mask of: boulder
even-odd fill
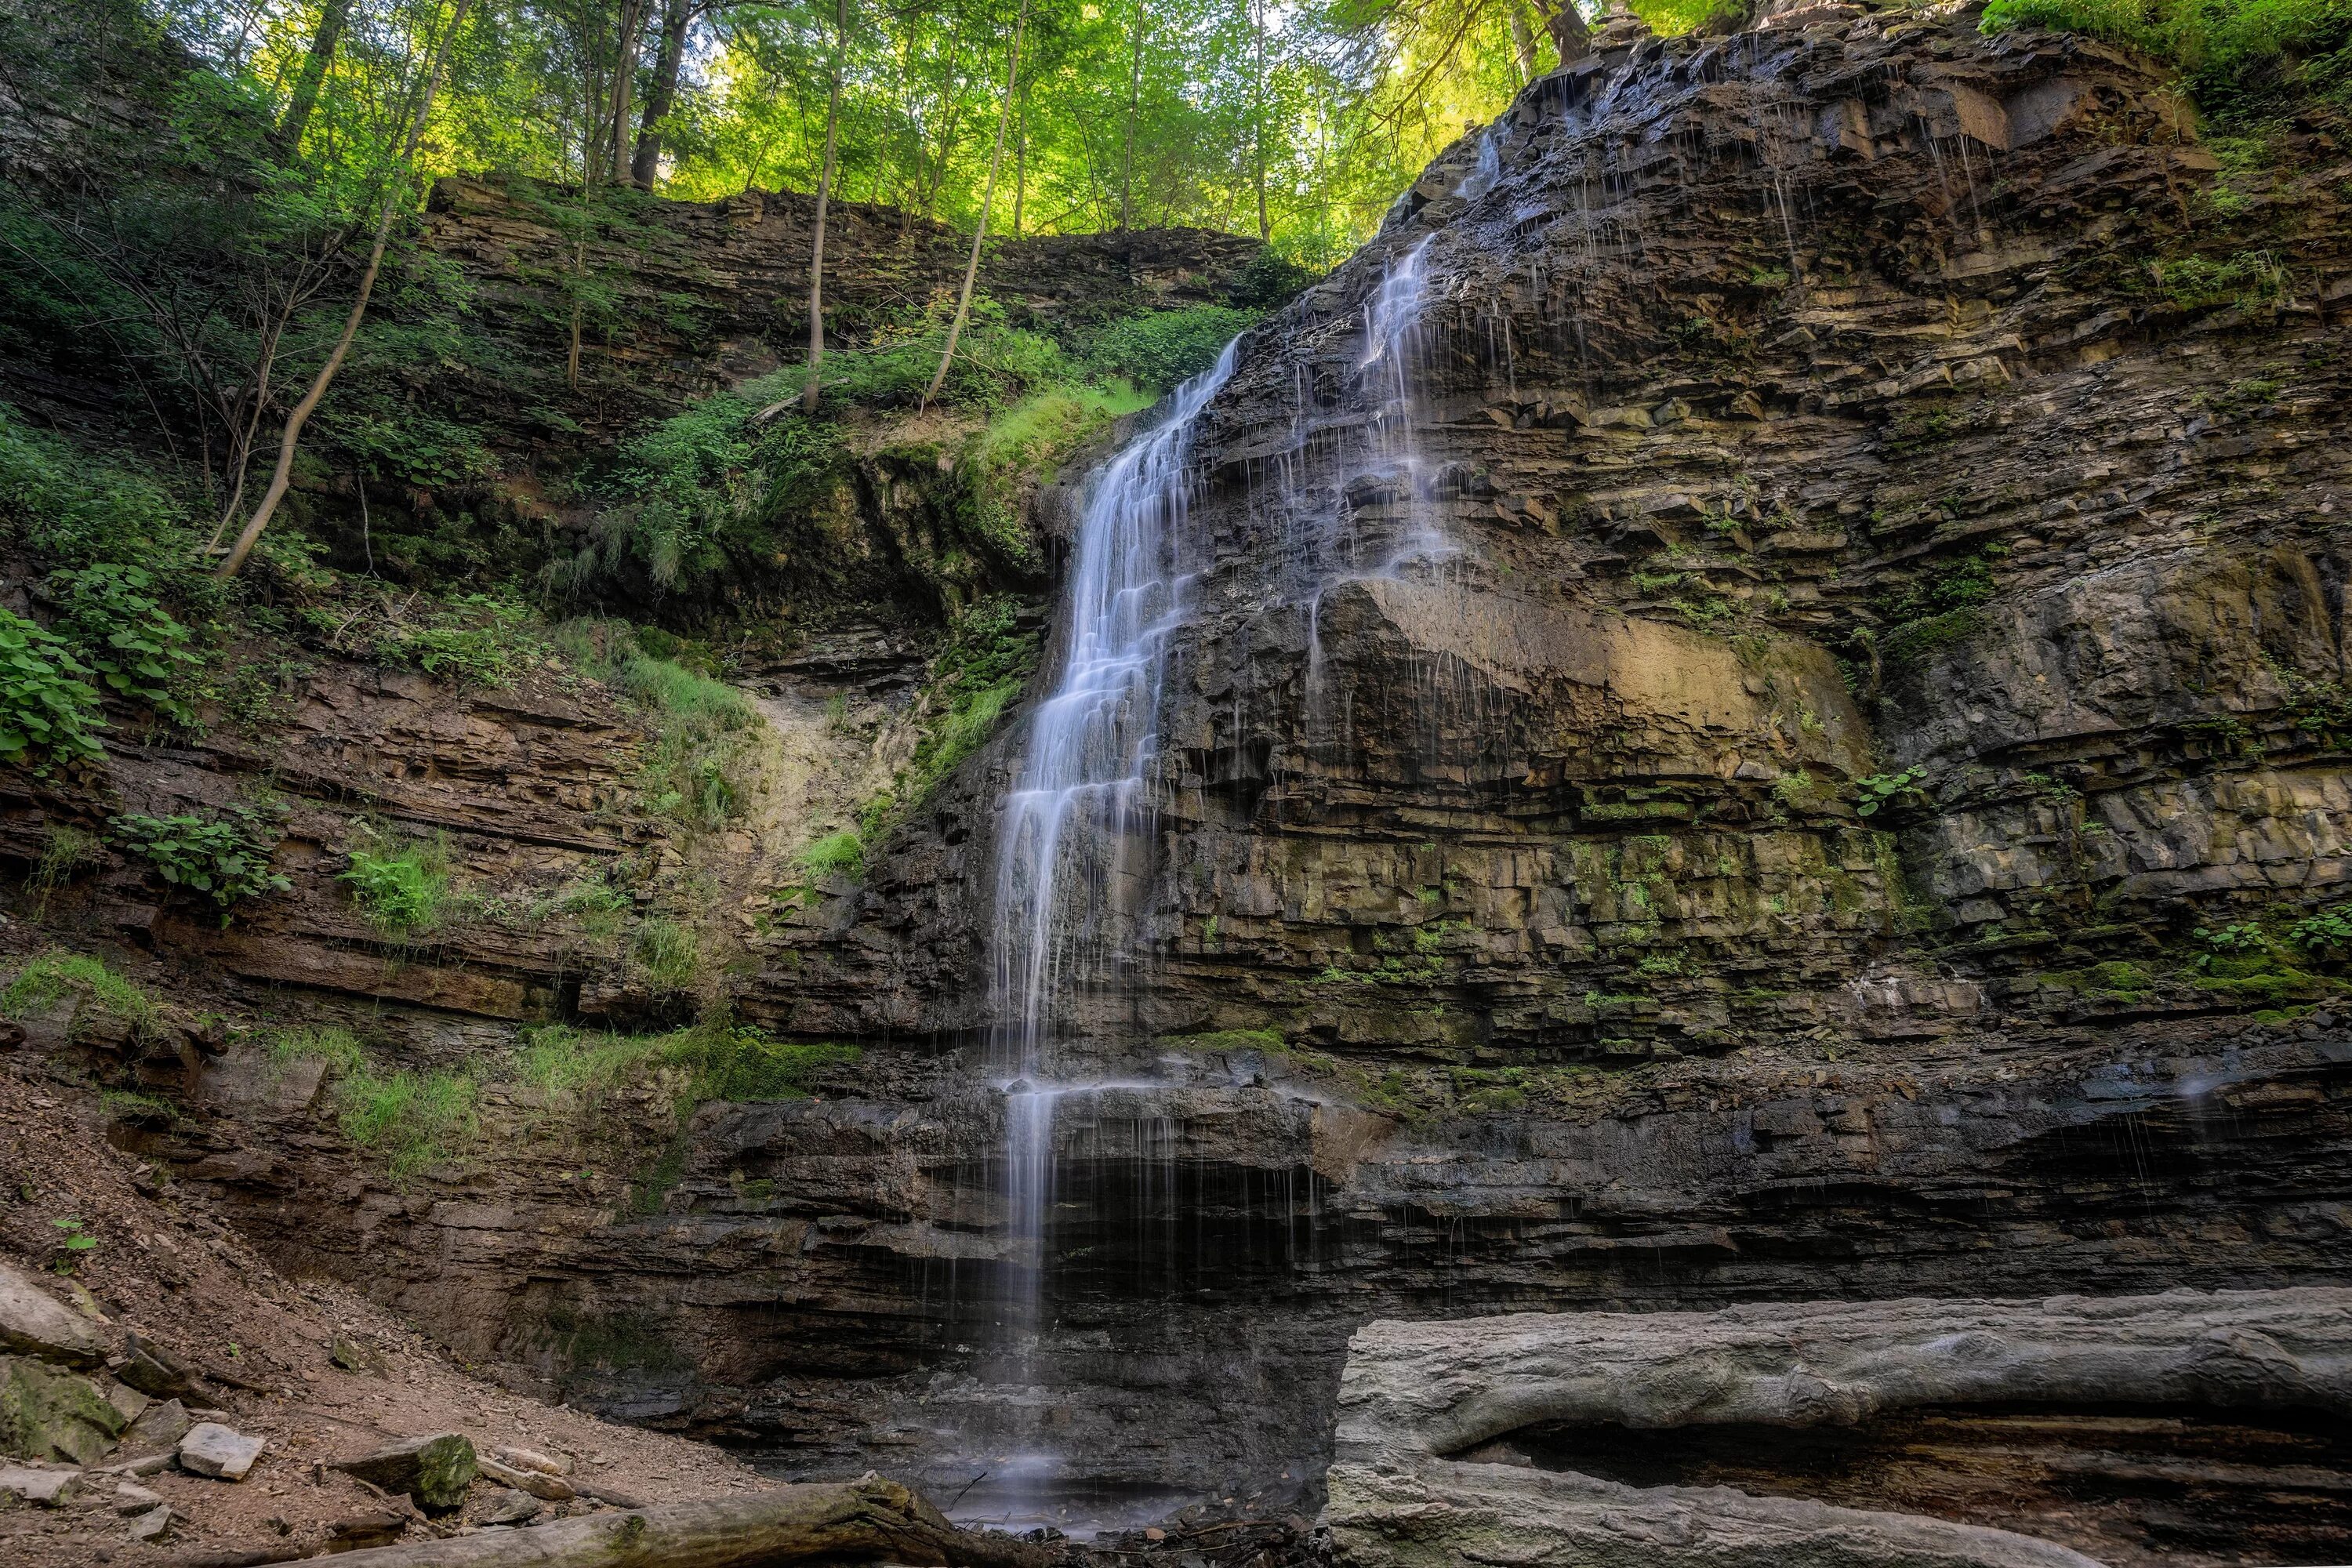
[[[152,1405],[141,1414],[124,1433],[117,1455],[118,1461],[172,1454],[194,1423],[179,1399],[173,1399]]]
[[[537,1516],[543,1507],[538,1500],[525,1492],[508,1486],[470,1501],[465,1514],[469,1522],[484,1526],[513,1525],[525,1522]]]
[[[568,1501],[576,1495],[574,1489],[563,1479],[549,1472],[508,1465],[489,1457],[478,1458],[479,1471],[486,1478],[545,1501]]]
[[[108,1345],[96,1326],[39,1286],[31,1275],[0,1259],[0,1350],[76,1366],[94,1366],[105,1360]]]
[[[0,1500],[47,1507],[55,1507],[67,1500],[79,1487],[79,1473],[72,1469],[0,1466]]]
[[[407,1494],[427,1511],[440,1512],[459,1507],[481,1468],[472,1443],[461,1434],[445,1433],[413,1437],[358,1458],[334,1462],[332,1467],[388,1492]]]
[[[339,1333],[331,1340],[329,1357],[334,1365],[353,1374],[383,1377],[388,1376],[388,1370],[381,1353],[372,1347]]]
[[[25,1356],[0,1356],[0,1454],[35,1460],[60,1459],[85,1466],[96,1463],[109,1451],[130,1421],[89,1378]]]
[[[169,1507],[160,1503],[141,1512],[131,1519],[128,1533],[132,1542],[161,1543],[169,1539],[169,1532],[177,1517]]]
[[[113,1512],[127,1516],[143,1513],[163,1503],[164,1500],[154,1491],[126,1479],[118,1483],[110,1503]]]
[[[241,1481],[248,1473],[266,1445],[262,1437],[247,1436],[219,1423],[206,1422],[194,1425],[182,1439],[177,1451],[180,1467],[197,1475],[231,1481]]]
[[[121,1380],[133,1389],[162,1400],[187,1399],[198,1392],[196,1373],[178,1357],[152,1342],[133,1334],[129,1342],[128,1359],[116,1371]]]

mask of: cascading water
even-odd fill
[[[1003,1021],[1011,1065],[1024,1076],[1033,1070],[1052,1008],[1072,983],[1105,978],[1122,960],[1115,879],[1148,822],[1162,653],[1181,616],[1180,551],[1189,489],[1188,460],[1192,423],[1232,373],[1235,344],[1229,343],[1212,370],[1179,387],[1167,420],[1116,456],[1092,486],[1074,547],[1067,613],[1068,640],[1056,689],[1032,716],[1024,767],[1004,807],[996,888],[992,983],[995,1016]]]
[[[1056,1178],[1056,1117],[1065,1100],[1094,1097],[1118,1085],[1046,1082],[1045,1047],[1063,1005],[1076,988],[1116,980],[1127,961],[1125,873],[1143,849],[1150,822],[1163,655],[1184,614],[1182,561],[1192,431],[1198,415],[1232,374],[1236,344],[1229,342],[1213,368],[1177,390],[1167,418],[1115,457],[1092,484],[1072,552],[1066,645],[1055,690],[1033,713],[1022,769],[1004,806],[996,882],[992,982],[997,1065],[1005,1074],[1003,1204],[1015,1280],[998,1329],[1003,1372],[1024,1385],[1033,1383]],[[1039,1496],[1060,1468],[1055,1455],[1034,1451],[1013,1458],[988,1506],[1008,1519],[1035,1518]],[[1163,1122],[1157,1146],[1170,1147]]]

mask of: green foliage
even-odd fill
[[[49,580],[63,606],[57,626],[75,644],[100,681],[118,695],[142,703],[180,724],[193,725],[197,718],[185,695],[191,678],[203,668],[204,660],[192,647],[192,632],[164,609],[156,596],[157,580],[143,567],[104,562],[83,568],[58,571]]]
[[[675,1085],[674,1112],[681,1119],[705,1101],[787,1100],[805,1097],[809,1081],[825,1067],[856,1062],[863,1054],[855,1045],[779,1042],[756,1028],[719,1021],[652,1036],[593,1035],[562,1026],[544,1026],[530,1033],[519,1068],[524,1083],[543,1092],[591,1100],[615,1087],[668,1068]]]
[[[838,876],[855,879],[862,875],[865,866],[865,847],[858,833],[853,830],[843,830],[818,839],[802,850],[798,858],[801,868],[812,879],[822,879]]]
[[[1024,568],[1034,567],[1034,550],[1018,513],[1020,489],[1028,482],[1050,482],[1055,468],[1069,452],[1116,417],[1150,406],[1154,397],[1121,381],[1108,386],[1056,386],[1033,393],[991,420],[968,448],[964,468],[974,479],[977,531],[1005,563]]]
[[[448,903],[450,879],[446,848],[437,841],[391,842],[371,837],[370,843],[351,849],[347,867],[337,878],[349,888],[354,903],[375,930],[389,938],[410,939],[428,933],[442,922]]]
[[[2352,84],[2352,10],[2337,0],[1990,0],[1980,24],[1988,34],[2022,26],[2080,32],[2147,52],[2180,68],[2201,107],[2228,120],[2243,120],[2275,111],[2303,96],[2341,97]]]
[[[76,450],[60,437],[26,427],[5,403],[0,403],[0,536],[18,542],[47,562],[74,569],[107,561],[154,564],[188,558],[189,542],[176,500],[146,471]]]
[[[1241,310],[1261,312],[1278,309],[1317,279],[1318,273],[1269,247],[1255,255],[1226,291],[1224,304]]]
[[[699,935],[693,927],[666,918],[645,921],[636,930],[631,952],[646,979],[657,989],[673,992],[689,990],[700,976],[703,957]]]
[[[94,732],[104,726],[96,689],[82,678],[91,672],[76,658],[64,642],[33,623],[0,607],[0,763],[46,777],[58,764],[94,763],[104,752]]]
[[[2160,291],[2174,304],[2184,309],[2207,309],[2228,305],[2263,303],[2280,297],[2286,292],[2285,270],[2269,250],[2254,250],[2220,259],[2193,255],[2149,262],[2149,269]]]
[[[2336,953],[2352,947],[2352,905],[2339,905],[2305,917],[2294,923],[2288,930],[2288,938],[2299,947],[2308,952]]]
[[[396,1071],[383,1076],[364,1064],[346,1069],[335,1087],[338,1124],[345,1138],[381,1155],[394,1181],[403,1182],[433,1165],[446,1162],[472,1143],[478,1133],[478,1083],[468,1071]]]
[[[42,852],[26,884],[46,893],[67,884],[79,872],[101,863],[105,858],[103,843],[98,836],[67,824],[53,824],[46,830]]]
[[[267,1042],[271,1060],[282,1068],[307,1061],[321,1062],[330,1076],[341,1078],[363,1072],[367,1067],[367,1055],[358,1037],[348,1029],[332,1026],[294,1026],[271,1030]]]
[[[290,889],[290,880],[270,869],[273,852],[281,836],[274,815],[250,805],[238,805],[219,815],[191,813],[162,817],[135,814],[111,818],[110,826],[116,842],[149,861],[168,884],[205,894],[220,909],[222,926],[228,925],[233,906],[241,900]]]
[[[1903,795],[1916,792],[1927,775],[1924,767],[1913,766],[1897,773],[1867,775],[1856,782],[1855,809],[1858,815],[1867,817],[1897,804]]]
[[[765,728],[758,711],[740,690],[668,658],[656,657],[646,645],[665,638],[656,628],[633,628],[622,622],[579,620],[559,628],[555,644],[572,666],[614,687],[634,705],[656,737],[640,766],[640,785],[649,810],[694,828],[714,829],[735,817],[742,804],[753,747]]]
[[[376,655],[388,662],[410,662],[452,685],[499,688],[509,685],[522,671],[541,661],[550,650],[542,624],[532,609],[510,599],[478,593],[431,605],[415,623],[395,625],[380,637]]]
[[[30,962],[0,994],[0,1016],[22,1017],[26,1010],[46,1005],[70,993],[81,995],[100,1011],[132,1024],[134,1033],[143,1037],[152,1031],[159,1012],[153,1000],[140,985],[115,973],[95,957],[67,952],[52,952]]]
[[[805,1098],[809,1080],[824,1067],[857,1061],[862,1054],[856,1046],[825,1043],[807,1044],[777,1041],[754,1027],[710,1023],[670,1036],[661,1053],[665,1062],[688,1069],[687,1099],[697,1104],[708,1100],[754,1101]]]
[[[877,846],[898,817],[923,805],[933,791],[988,739],[1020,692],[1038,655],[1038,633],[1020,628],[1020,603],[1008,595],[994,595],[969,606],[951,624],[945,649],[933,660],[930,681],[922,699],[929,712],[910,765],[897,776],[892,789],[866,805],[858,831],[866,847]]]
[[[2268,936],[2257,923],[2237,923],[2216,929],[2196,928],[2194,937],[2213,952],[2226,953],[2246,953],[2268,951],[2271,945]]]
[[[1257,321],[1258,311],[1219,306],[1202,306],[1181,310],[1149,312],[1116,321],[1094,333],[1087,353],[1090,362],[1104,373],[1123,375],[1164,392],[1212,367],[1226,342]]]

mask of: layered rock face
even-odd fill
[[[531,410],[486,400],[478,414],[502,450],[578,457],[712,392],[780,367],[779,347],[804,344],[815,200],[809,194],[752,190],[710,204],[610,198],[583,214],[577,193],[519,178],[446,176],[433,187],[421,243],[467,277],[483,310],[522,359],[560,371],[567,358],[572,310],[563,280],[583,275],[610,295],[583,324],[581,384],[549,384],[541,395],[572,422],[553,426]],[[1099,236],[1000,237],[988,251],[978,285],[1024,323],[1084,322],[1144,309],[1222,302],[1264,246],[1215,231],[1175,229]],[[946,225],[864,202],[836,201],[829,205],[824,288],[829,334],[859,342],[880,319],[959,284],[971,240]]]
[[[1701,1314],[1515,1316],[1466,1324],[1375,1323],[1355,1336],[1343,1378],[1328,1521],[1338,1562],[1352,1564],[1489,1561],[1497,1552],[1586,1563],[2155,1563],[2205,1551],[2299,1562],[2340,1554],[2352,1529],[2341,1505],[2352,1294],[2338,1288],[2030,1301],[1804,1302]]]
[[[362,1226],[319,1226],[307,1197],[347,1178],[327,1154],[216,1171],[281,1247],[428,1310],[465,1281],[462,1348],[615,1409],[766,1445],[798,1470],[888,1466],[949,1495],[1042,1447],[1080,1484],[1276,1499],[1315,1488],[1346,1338],[1368,1318],[2308,1283],[2343,1278],[2347,1041],[2326,932],[2288,932],[2336,900],[2351,798],[2341,745],[2347,279],[2341,142],[2294,132],[2309,176],[2221,189],[2172,93],[2139,64],[2085,41],[1828,9],[1748,34],[1664,42],[1616,33],[1433,167],[1369,250],[1253,334],[1195,435],[1187,616],[1166,660],[1158,826],[1112,882],[1133,965],[1057,1000],[1056,1070],[1118,1085],[1063,1100],[1034,1342],[1004,1339],[1025,1264],[1006,1205],[1004,1100],[982,1049],[994,823],[1024,734],[1016,722],[868,872],[794,917],[733,985],[739,1015],[792,1035],[866,1040],[866,1063],[818,1101],[704,1110],[662,1212],[626,1217],[538,1167],[475,1191],[369,1199]]]

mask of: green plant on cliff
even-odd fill
[[[144,989],[92,956],[64,951],[52,951],[27,963],[0,993],[0,1016],[23,1017],[31,1010],[47,1006],[71,994],[84,999],[87,1005],[129,1025],[134,1037],[144,1038],[152,1034],[161,1017],[159,1005]],[[78,1014],[74,1023],[79,1027],[82,1021]]]
[[[1990,0],[1979,25],[1989,34],[2021,26],[2081,32],[2148,53],[2181,69],[2200,106],[2230,121],[2257,117],[2304,97],[2341,98],[2352,89],[2352,10],[2337,0]]]
[[[2288,937],[2294,944],[2307,952],[2337,957],[2352,949],[2352,905],[2339,905],[2303,918],[2289,927]]]
[[[91,673],[61,640],[37,625],[0,607],[0,763],[44,777],[58,766],[93,763],[104,753],[96,733],[105,723],[99,711],[99,692],[83,678]]]
[[[346,1138],[383,1157],[393,1178],[400,1183],[467,1150],[479,1133],[479,1084],[469,1071],[399,1069],[384,1075],[363,1064],[346,1071],[336,1083],[334,1097],[339,1127]]]
[[[895,777],[892,788],[866,804],[857,833],[866,850],[876,847],[902,816],[922,805],[939,785],[987,741],[1019,694],[1039,655],[1039,631],[1024,626],[1021,603],[1009,595],[994,595],[969,606],[951,622],[944,647],[932,662],[929,680],[921,698],[922,732],[910,764]]]
[[[582,619],[565,623],[554,633],[554,645],[570,666],[612,687],[632,704],[655,737],[639,762],[637,786],[646,809],[692,828],[717,828],[738,815],[749,787],[753,751],[766,726],[745,693],[674,658],[656,656],[654,647],[686,658],[687,646],[653,627],[634,627],[622,621]]]
[[[1225,343],[1259,320],[1258,310],[1211,305],[1176,310],[1144,312],[1112,321],[1090,334],[1086,349],[1087,360],[1101,373],[1128,378],[1163,393],[1212,367]]]
[[[362,829],[363,841],[350,850],[346,868],[337,876],[369,924],[383,936],[405,941],[429,933],[442,922],[449,902],[450,875],[446,847],[439,839],[399,841]]]
[[[180,725],[193,725],[198,718],[190,701],[193,681],[205,662],[193,647],[193,633],[160,604],[158,580],[144,567],[109,562],[53,573],[48,584],[61,605],[57,629],[74,643],[100,682],[117,695],[142,704]]]
[[[249,805],[236,805],[218,814],[184,813],[162,817],[135,813],[110,819],[113,840],[149,862],[167,884],[203,894],[219,909],[222,926],[226,927],[237,902],[291,889],[290,879],[270,868],[275,849],[282,835],[278,812]]]

